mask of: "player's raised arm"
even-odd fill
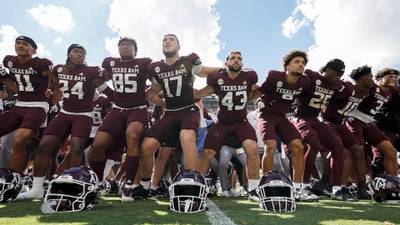
[[[224,68],[220,67],[214,67],[202,66],[202,64],[199,68],[196,66],[194,66],[192,70],[193,74],[194,74],[200,77],[206,77],[210,74],[215,73]]]
[[[207,86],[199,90],[195,91],[194,91],[193,95],[194,93],[194,98],[197,99],[202,99],[202,98],[210,95],[214,93],[215,91],[213,87],[209,85],[207,85]]]
[[[253,101],[263,96],[264,94],[264,93],[260,91],[260,86],[256,85],[258,84],[253,84],[251,88],[251,92],[249,94],[249,101]]]

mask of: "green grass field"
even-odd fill
[[[108,197],[100,201],[95,210],[75,213],[62,213],[50,215],[43,215],[40,210],[41,201],[25,202],[16,202],[6,205],[0,205],[0,225],[11,225],[18,224],[23,225],[46,224],[148,224],[210,224],[206,213],[188,214],[175,213],[168,210],[168,199],[156,200],[141,200],[130,203],[121,203],[118,197]],[[373,224],[400,224],[400,205],[383,205],[369,201],[351,202],[341,202],[329,200],[324,200],[314,203],[298,203],[296,212],[289,214],[268,214],[261,210],[256,203],[251,202],[244,198],[230,199],[216,197],[211,200],[232,220],[237,224],[246,224],[250,225],[259,224],[358,224],[366,225]]]

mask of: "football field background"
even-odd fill
[[[168,209],[168,199],[154,200],[140,200],[129,203],[121,203],[119,198],[115,197],[106,197],[100,201],[94,210],[74,213],[63,213],[48,215],[44,215],[40,210],[41,201],[37,200],[25,202],[21,201],[17,201],[7,205],[0,205],[0,225],[12,225],[17,224],[24,225],[47,224],[125,224],[211,224],[207,213],[188,214],[174,213]],[[384,205],[370,201],[348,202],[343,202],[325,199],[312,203],[297,203],[297,210],[291,214],[273,214],[267,213],[260,209],[257,204],[249,201],[245,198],[229,198],[215,197],[211,199],[226,216],[236,224],[246,224],[250,225],[259,224],[358,224],[366,225],[373,224],[400,224],[400,205]],[[222,218],[219,224],[224,224]]]

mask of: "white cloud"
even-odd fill
[[[220,30],[218,23],[218,16],[213,7],[217,0],[210,0],[206,1],[202,0],[182,0],[177,3],[176,0],[166,0],[161,2],[156,0],[139,1],[121,0],[114,0],[110,7],[110,12],[108,20],[108,26],[118,34],[118,37],[105,37],[105,48],[111,55],[118,56],[117,43],[119,36],[130,36],[136,39],[138,43],[138,57],[145,56],[150,57],[154,60],[159,60],[163,58],[161,47],[161,41],[164,34],[173,33],[177,35],[180,40],[181,48],[180,54],[183,55],[193,52],[197,53],[201,58],[204,65],[221,66],[222,62],[218,59],[217,55],[221,49],[222,45],[217,36]],[[196,86],[200,86],[197,81]],[[204,79],[202,83],[204,85]]]
[[[37,54],[35,54],[39,57],[41,57],[48,58],[52,56],[52,54],[47,50],[43,44],[39,42],[40,43],[37,43],[38,48],[37,49]]]
[[[283,29],[282,32],[284,36],[290,39],[291,38],[298,32],[298,30],[306,24],[306,20],[305,19],[301,20],[296,19],[295,20],[293,16],[291,16],[287,18],[282,24]]]
[[[1,39],[0,42],[0,61],[1,59],[0,65],[5,55],[15,54],[15,52],[14,48],[15,38],[19,36],[19,34],[18,32],[13,26],[9,25],[1,25],[0,30]]]
[[[287,20],[287,27],[298,27],[295,22],[300,20],[289,19],[294,16],[301,17],[306,23],[310,23],[314,42],[312,46],[308,49],[310,60],[309,67],[315,69],[320,67],[326,63],[330,58],[340,58],[344,60],[346,64],[346,74],[356,67],[367,64],[372,65],[375,71],[381,67],[397,65],[400,61],[400,27],[397,23],[400,10],[400,1],[396,0],[365,0],[361,1],[357,0],[336,0],[332,1],[316,0],[299,0],[297,5],[292,14]],[[299,30],[293,29],[294,33],[287,33],[293,35]]]
[[[58,44],[62,42],[63,40],[63,38],[62,37],[58,37],[54,39],[53,38],[53,42],[56,44]]]
[[[15,39],[20,35],[18,31],[12,26],[10,25],[1,25],[0,30],[0,60],[1,60],[7,55],[15,55]],[[40,57],[49,57],[52,55],[45,47],[41,42],[37,42],[38,50],[37,48],[37,53],[36,55]]]
[[[58,7],[54,5],[45,5],[39,4],[37,7],[27,10],[28,13],[32,15],[37,22],[44,27],[52,29],[59,32],[66,32],[70,31],[75,27],[71,11],[65,7]]]

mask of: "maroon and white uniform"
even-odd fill
[[[97,131],[102,124],[103,122],[103,120],[109,111],[111,107],[111,103],[109,98],[105,96],[99,96],[93,103],[93,123],[90,135],[90,138],[94,138]]]
[[[321,116],[326,124],[328,124],[331,128],[336,130],[337,134],[341,137],[344,147],[348,148],[356,144],[360,144],[354,135],[349,130],[344,123],[344,119],[354,110],[355,110],[362,101],[368,94],[368,90],[367,89],[357,94],[354,89],[354,85],[349,82],[345,82],[341,81],[341,88],[337,91],[335,93],[331,99],[325,110],[321,112]]]
[[[199,57],[194,53],[189,54],[191,55],[180,57],[173,65],[167,65],[164,60],[154,62],[149,65],[149,72],[151,79],[161,85],[165,100],[166,107],[165,112],[160,121],[156,122],[149,132],[147,136],[152,137],[158,140],[162,146],[175,147],[179,132],[182,129],[189,129],[197,131],[199,124],[200,118],[198,110],[194,103],[193,91],[194,73],[201,70],[202,65]]]
[[[72,137],[87,138],[89,137],[93,121],[92,117],[93,105],[93,97],[96,89],[94,81],[101,76],[100,68],[83,65],[72,68],[62,65],[56,65],[53,72],[58,76],[60,88],[63,94],[62,107],[59,114],[53,119],[45,130],[43,135],[53,135],[64,139],[70,132]]]
[[[375,122],[374,116],[378,113],[385,104],[388,103],[393,96],[392,90],[384,91],[380,87],[376,86],[369,90],[369,95],[360,103],[356,110],[352,111],[349,118],[347,118],[346,124],[352,133],[356,136],[360,143],[364,144],[365,141],[374,146],[387,139],[387,138],[381,130],[375,126],[374,122]]]
[[[119,58],[113,58],[109,57],[104,59],[102,66],[112,77],[113,87],[114,85],[113,107],[108,115],[107,115],[99,129],[99,131],[105,132],[111,135],[116,140],[121,133],[132,122],[139,122],[146,126],[148,122],[147,111],[148,102],[145,95],[146,81],[148,78],[148,67],[151,61],[151,58],[137,58],[127,61],[123,61]]]
[[[1,114],[0,119],[0,137],[18,128],[26,128],[35,131],[43,124],[44,126],[49,107],[45,93],[49,83],[49,77],[43,74],[45,71],[50,71],[53,65],[48,59],[35,57],[23,64],[19,62],[17,56],[11,56],[9,55],[4,58],[3,63],[5,67],[9,70],[9,74],[4,74],[0,79],[9,78],[17,84],[18,90],[18,94],[17,101],[14,107],[8,112]]]
[[[264,82],[259,89],[263,94],[264,108],[261,109],[261,117],[263,120],[263,140],[276,139],[277,133],[285,144],[287,144],[296,139],[300,139],[300,134],[290,121],[285,116],[293,111],[293,105],[298,96],[310,87],[310,81],[308,77],[303,75],[300,76],[296,83],[290,85],[286,80],[286,73],[284,72],[270,70]]]
[[[242,143],[248,139],[257,141],[257,137],[255,131],[247,119],[247,112],[246,107],[248,100],[248,95],[251,91],[252,86],[257,83],[258,77],[255,71],[251,70],[242,70],[235,79],[231,79],[225,71],[217,72],[219,73],[210,74],[207,78],[207,84],[213,88],[218,98],[219,105],[218,120],[208,132],[206,138],[204,146],[205,149],[212,149],[218,152],[224,143],[226,137],[231,135],[237,138],[240,143]]]
[[[306,70],[305,73],[311,81],[311,85],[299,98],[299,105],[296,112],[294,123],[301,135],[304,141],[308,144],[309,148],[305,156],[305,163],[304,182],[308,184],[310,178],[313,166],[315,162],[315,158],[318,152],[324,150],[323,146],[332,152],[333,164],[333,185],[337,186],[341,184],[341,177],[344,158],[344,148],[341,140],[338,134],[326,124],[319,121],[317,117],[321,111],[326,108],[335,91],[339,89],[340,85],[332,85],[327,78],[314,71]]]

